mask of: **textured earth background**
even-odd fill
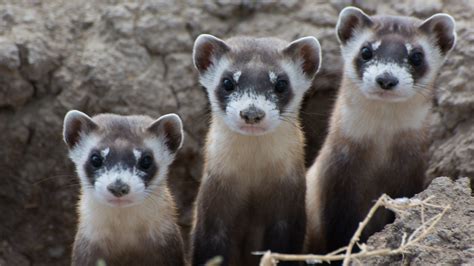
[[[447,177],[440,177],[435,179],[427,189],[413,198],[423,200],[429,197],[434,197],[430,203],[442,206],[450,205],[450,207],[438,224],[434,228],[427,237],[420,241],[418,246],[408,249],[409,252],[403,255],[385,256],[367,258],[362,260],[363,265],[391,265],[395,264],[406,265],[474,265],[474,199],[468,178],[460,178],[455,182]],[[413,208],[401,217],[397,217],[394,223],[387,225],[383,231],[375,234],[370,238],[367,244],[371,247],[395,249],[399,247],[403,237],[403,233],[409,235],[419,228],[422,222],[420,212],[420,208]],[[425,208],[424,213],[425,221],[427,221],[432,217],[440,212],[440,209],[430,208]]]
[[[68,265],[76,222],[75,204],[78,198],[78,183],[61,138],[63,116],[69,109],[78,109],[87,113],[114,112],[123,114],[142,113],[157,117],[168,112],[178,112],[184,120],[186,135],[185,144],[172,170],[170,182],[180,209],[180,223],[185,231],[189,228],[191,217],[190,207],[196,193],[202,166],[201,151],[208,122],[208,108],[204,92],[198,84],[191,58],[193,40],[201,33],[210,33],[224,38],[239,34],[259,36],[276,36],[289,40],[308,35],[319,37],[323,50],[323,69],[318,75],[304,105],[302,116],[308,139],[307,162],[313,160],[325,133],[326,122],[340,77],[341,62],[334,29],[339,11],[347,5],[357,5],[370,14],[397,14],[427,17],[438,12],[449,12],[457,21],[458,44],[447,61],[437,83],[437,95],[433,102],[433,137],[429,177],[448,176],[455,179],[461,176],[474,176],[474,26],[474,0],[434,0],[430,1],[398,0],[389,2],[336,0],[328,1],[269,0],[167,1],[138,1],[131,3],[110,0],[106,1],[0,0],[0,265]],[[469,210],[472,223],[472,196],[446,194],[446,199],[457,203],[460,209]],[[473,250],[472,236],[458,235],[460,245],[453,248],[458,255],[456,248]],[[446,217],[443,226],[462,219],[463,211],[459,211]],[[440,253],[425,253],[419,256],[429,256],[431,260],[419,260],[415,262],[439,262]],[[430,187],[432,194],[442,189],[450,182],[443,179],[444,185]],[[381,239],[395,239],[388,227]],[[450,262],[470,262],[459,255],[459,260]],[[468,186],[467,181],[450,186]]]

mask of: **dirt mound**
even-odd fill
[[[312,161],[324,137],[327,118],[340,77],[341,64],[339,47],[334,31],[338,13],[345,5],[356,4],[372,14],[381,13],[426,16],[443,11],[452,14],[458,22],[458,43],[448,60],[438,81],[438,94],[434,102],[433,142],[429,176],[474,176],[474,90],[472,66],[474,62],[474,30],[471,23],[474,12],[472,2],[452,0],[426,1],[405,0],[375,5],[375,1],[361,1],[335,0],[327,2],[315,1],[191,1],[187,4],[170,1],[143,1],[139,4],[108,1],[97,3],[90,1],[32,1],[0,0],[0,148],[0,169],[2,184],[0,190],[0,264],[15,265],[63,265],[68,263],[76,219],[75,208],[78,192],[78,183],[61,138],[61,128],[64,115],[69,109],[78,109],[90,114],[102,112],[113,112],[125,114],[142,113],[155,116],[171,112],[179,112],[185,123],[186,141],[171,172],[170,182],[180,209],[180,223],[186,231],[191,221],[190,206],[195,196],[202,168],[201,150],[208,123],[208,109],[205,94],[198,84],[191,58],[192,41],[201,33],[210,33],[224,38],[239,34],[262,36],[272,35],[290,40],[306,35],[314,35],[320,39],[323,50],[323,68],[306,100],[302,115],[304,127],[308,137],[307,162]]]
[[[384,265],[393,264],[406,265],[410,264],[415,265],[431,265],[438,264],[461,265],[459,264],[472,265],[474,262],[474,248],[472,245],[474,242],[474,198],[471,191],[469,178],[460,178],[456,182],[446,177],[440,177],[435,179],[427,189],[413,198],[422,200],[433,196],[431,203],[445,206],[449,204],[450,208],[446,213],[430,234],[416,246],[408,250],[407,254],[384,257],[375,257],[361,260],[363,264],[374,265]],[[403,233],[410,234],[422,224],[419,208],[409,209],[409,213],[397,218],[393,224],[387,225],[383,231],[375,234],[369,239],[367,244],[372,247],[393,249],[398,247],[402,241]],[[424,213],[426,221],[433,215],[431,212],[438,210],[432,210]]]

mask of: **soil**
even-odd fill
[[[77,218],[75,210],[79,185],[61,138],[62,120],[69,109],[78,109],[89,114],[112,112],[123,114],[147,114],[154,117],[174,111],[183,118],[186,132],[185,144],[172,168],[169,181],[180,211],[179,222],[185,233],[191,225],[191,208],[199,183],[203,163],[201,153],[209,117],[206,95],[198,83],[197,74],[192,65],[191,52],[194,39],[202,32],[225,38],[235,35],[274,36],[289,40],[308,35],[317,36],[323,48],[323,67],[306,98],[301,115],[307,138],[307,163],[312,162],[325,136],[327,121],[340,79],[341,67],[340,51],[334,31],[339,11],[347,5],[356,5],[371,14],[409,15],[427,17],[438,12],[448,12],[457,20],[458,43],[446,62],[437,82],[437,94],[433,102],[432,144],[430,151],[429,177],[446,176],[456,179],[461,176],[474,176],[474,74],[474,28],[472,24],[474,5],[472,1],[444,0],[424,1],[420,0],[374,1],[345,0],[313,1],[284,0],[280,1],[219,0],[211,1],[142,1],[138,4],[112,0],[103,1],[31,0],[0,0],[0,133],[0,214],[0,265],[68,265]],[[462,227],[455,244],[440,242],[445,247],[453,250],[447,258],[421,251],[412,262],[472,262],[467,255],[472,248],[472,227]],[[444,186],[438,186],[425,193],[438,193],[454,204],[465,200],[464,210],[472,209],[472,198],[460,193],[442,194]],[[453,211],[442,225],[460,225],[472,215],[472,211]],[[395,232],[388,230],[385,239],[396,239]],[[467,186],[466,181],[449,185],[453,187]]]
[[[395,264],[402,265],[459,265],[461,264],[470,265],[474,264],[474,199],[470,185],[470,178],[461,178],[454,181],[447,177],[440,177],[435,179],[427,189],[413,198],[422,200],[432,196],[433,198],[430,203],[443,206],[449,205],[450,209],[446,213],[434,229],[428,236],[418,243],[419,245],[410,249],[403,255],[379,257],[374,257],[362,260],[362,264],[375,265],[391,265]],[[420,226],[422,222],[419,208],[409,209],[407,214],[397,218],[393,224],[387,225],[383,231],[375,234],[368,240],[367,245],[370,247],[385,248],[396,248],[400,245],[404,232],[408,235]],[[433,208],[427,208],[424,212],[425,222],[441,211]]]

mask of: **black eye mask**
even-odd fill
[[[151,151],[141,151],[141,157],[137,160],[133,152],[133,149],[116,149],[110,148],[107,154],[103,155],[100,150],[91,150],[88,161],[85,162],[84,168],[87,178],[92,185],[94,185],[96,180],[100,177],[100,175],[117,167],[125,169],[131,169],[132,172],[136,172],[138,176],[142,179],[146,187],[148,186],[150,182],[157,173],[158,169],[158,166],[154,159]]]
[[[279,112],[282,113],[286,110],[288,104],[294,96],[293,89],[286,73],[276,74],[276,79],[272,81],[268,70],[261,70],[243,69],[240,74],[237,82],[233,77],[235,73],[228,71],[224,73],[220,83],[215,91],[215,94],[218,102],[217,103],[222,111],[225,112],[230,101],[237,98],[242,95],[247,93],[255,95],[262,95],[267,100],[274,102]]]
[[[362,79],[367,67],[377,62],[398,64],[401,68],[406,68],[408,72],[412,75],[414,82],[423,77],[428,69],[428,66],[421,47],[410,48],[409,52],[407,48],[407,41],[399,37],[388,36],[388,37],[363,44],[360,49],[353,62],[355,70],[359,78]],[[374,47],[374,42],[381,42],[378,45]]]

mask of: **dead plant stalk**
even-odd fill
[[[357,260],[361,258],[376,256],[382,256],[408,253],[410,247],[415,247],[419,246],[418,242],[425,238],[429,233],[433,231],[435,227],[450,207],[449,205],[437,205],[430,202],[433,198],[432,196],[423,200],[413,199],[392,199],[384,193],[376,202],[372,207],[363,221],[359,223],[358,227],[351,239],[348,246],[339,249],[325,255],[304,254],[304,255],[273,253],[271,251],[261,252],[255,252],[254,254],[263,256],[260,262],[260,266],[272,266],[277,265],[278,261],[312,261],[316,262],[323,261],[328,262],[332,261],[343,260],[343,265],[348,266],[351,260]],[[363,231],[375,213],[381,206],[382,206],[395,212],[399,215],[404,215],[407,209],[421,207],[421,225],[417,228],[408,236],[404,233],[400,246],[395,249],[384,248],[369,250],[365,244],[359,245],[358,242]],[[425,219],[425,210],[428,208],[440,209],[441,211],[429,219]],[[357,243],[361,249],[358,253],[352,253],[352,249]]]

